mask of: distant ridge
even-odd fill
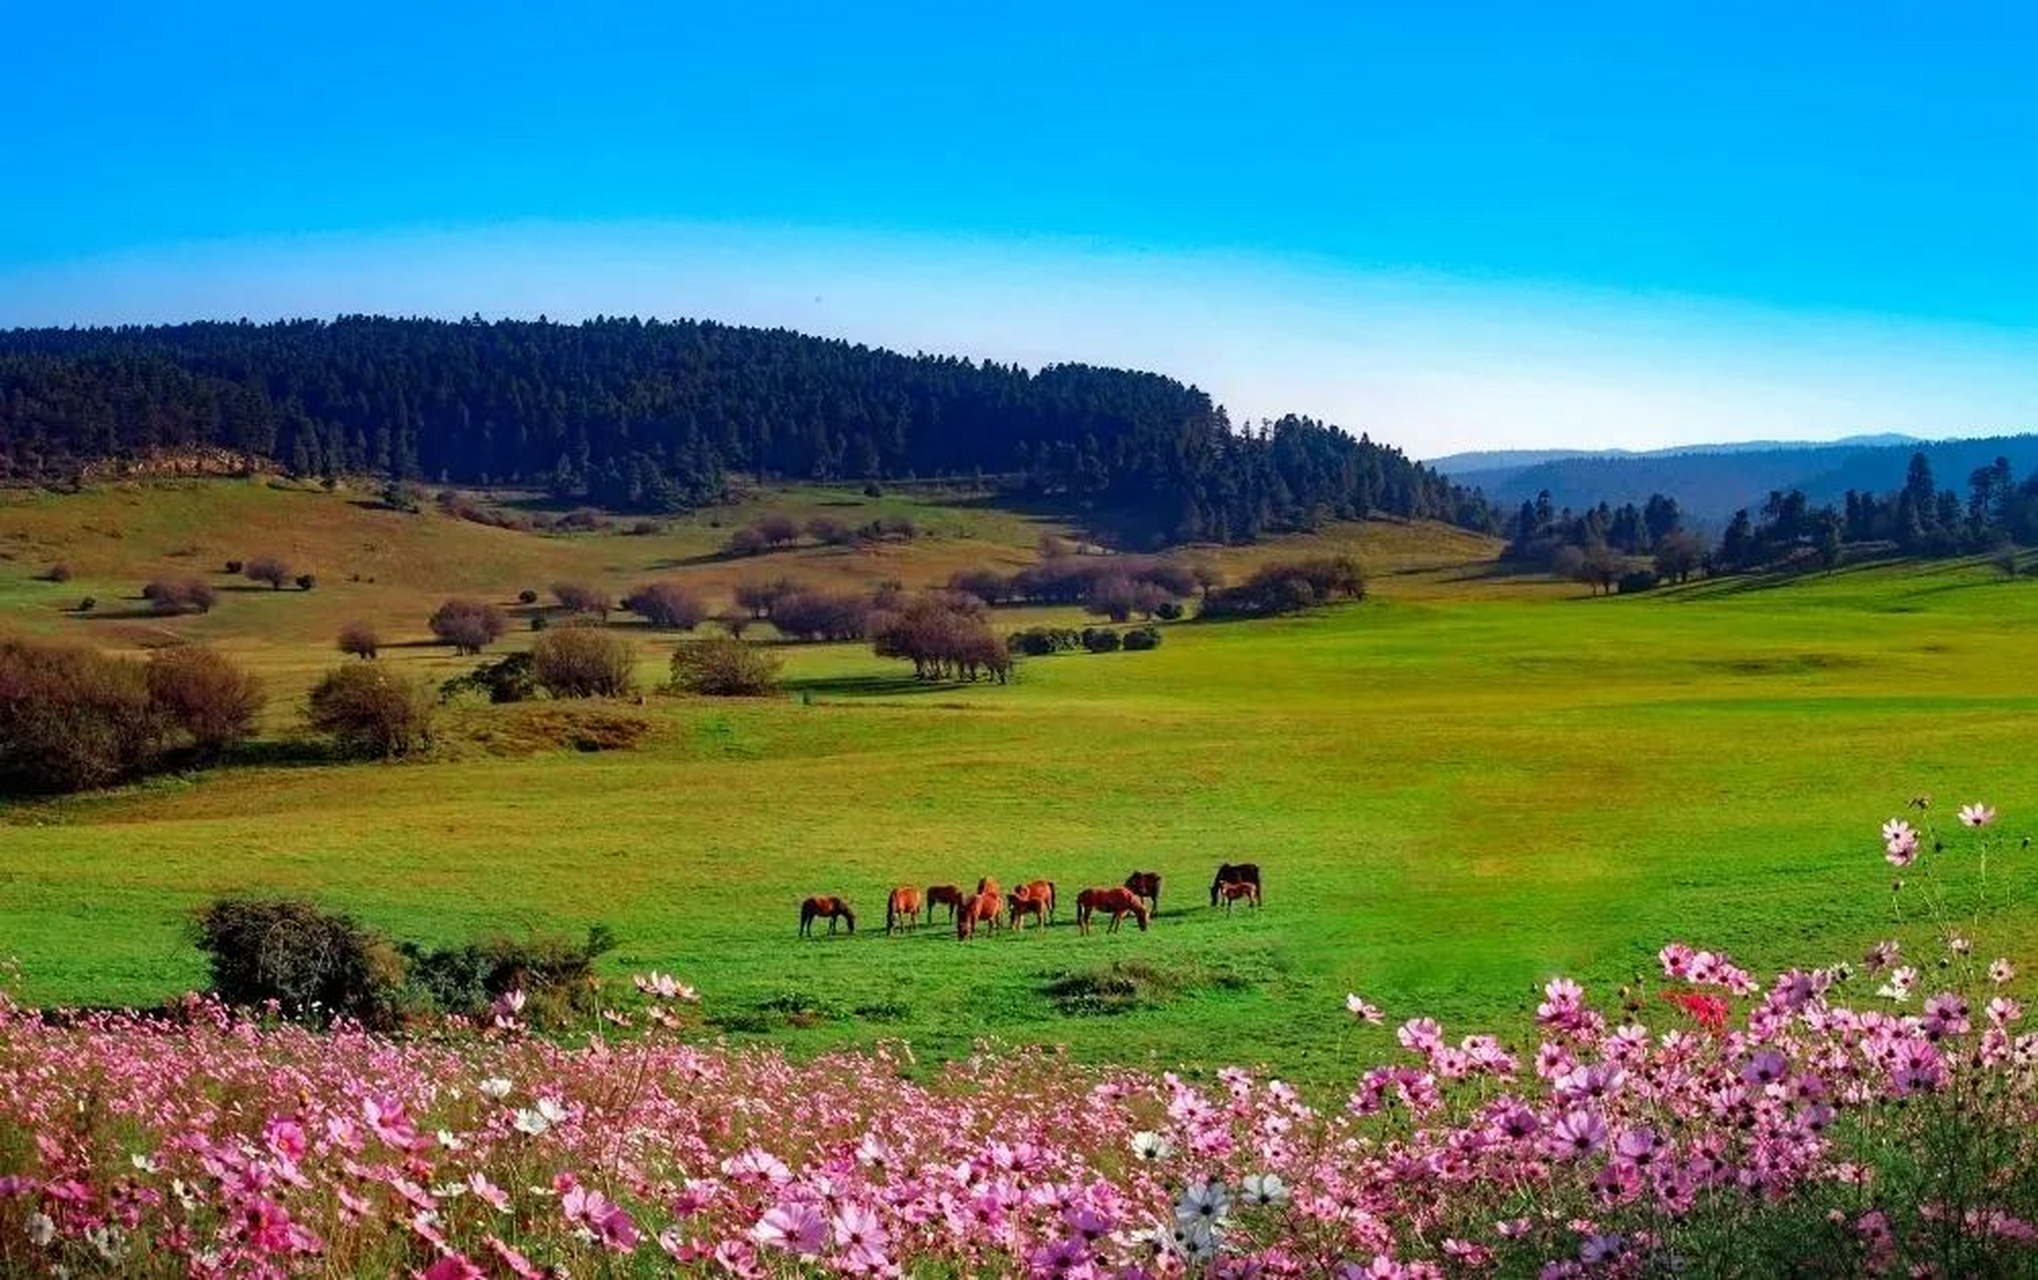
[[[1601,449],[1597,450],[1552,449],[1469,451],[1422,460],[1426,464],[1448,475],[1479,474],[1521,470],[1540,464],[1579,458],[1653,458],[1700,454],[1725,454],[1800,450],[1917,445],[1922,439],[1897,432],[1851,436],[1832,441],[1794,441],[1760,440],[1685,444],[1650,450]]]
[[[1865,436],[1824,443],[1755,442],[1675,448],[1644,453],[1527,451],[1456,455],[1430,463],[1459,484],[1477,487],[1504,511],[1547,490],[1556,506],[1580,509],[1598,504],[1642,503],[1659,492],[1676,498],[1691,521],[1704,527],[1723,524],[1741,507],[1757,508],[1771,490],[1801,490],[1814,506],[1841,500],[1849,489],[1882,494],[1900,487],[1912,452],[1924,452],[1943,486],[1963,490],[1968,473],[2004,456],[2020,476],[2038,469],[2038,434],[2027,433],[1967,439],[1927,441],[1900,435]],[[1468,467],[1463,460],[1502,459],[1496,466]]]

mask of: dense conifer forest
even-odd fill
[[[372,473],[428,483],[545,487],[561,498],[627,509],[676,511],[720,497],[730,476],[872,481],[983,476],[1131,517],[1160,538],[1248,541],[1264,532],[1365,515],[1432,518],[1490,532],[1499,522],[1485,500],[1391,448],[1296,415],[1241,431],[1202,390],[1156,374],[1065,363],[1037,370],[953,357],[898,353],[795,333],[693,321],[484,322],[349,316],[335,320],[0,331],[0,470],[10,480],[56,480],[96,463],[210,448],[251,457],[304,477]]]

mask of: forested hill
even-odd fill
[[[1247,540],[1266,530],[1371,513],[1433,518],[1490,531],[1498,522],[1480,497],[1388,447],[1294,416],[1257,431],[1237,432],[1203,391],[1160,375],[1074,364],[1029,370],[960,358],[902,354],[794,333],[703,323],[601,319],[579,324],[344,317],[333,322],[197,323],[161,327],[0,331],[0,464],[13,479],[59,477],[90,463],[211,447],[258,457],[299,475],[378,473],[430,483],[537,485],[608,506],[676,510],[717,497],[731,471],[789,478],[868,479],[986,474],[1018,476],[1031,489],[1127,513],[1163,536]]]

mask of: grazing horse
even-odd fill
[[[953,884],[930,885],[925,892],[925,902],[929,923],[932,923],[933,908],[938,905],[946,905],[949,909],[951,922],[955,919],[958,911],[967,903],[968,898],[960,888]]]
[[[1030,915],[1044,928],[1047,922],[1046,913],[1049,899],[1043,895],[1035,895],[1023,887],[1013,891],[1007,895],[1008,916],[1014,930],[1023,929],[1023,917]]]
[[[1124,882],[1124,888],[1145,901],[1152,913],[1157,914],[1162,881],[1161,873],[1148,871],[1135,871],[1128,876]]]
[[[1054,919],[1058,906],[1058,895],[1056,887],[1052,881],[1038,879],[1019,885],[1013,892],[1041,902],[1044,907],[1044,917],[1049,920]]]
[[[1218,905],[1221,887],[1228,884],[1249,883],[1254,887],[1254,899],[1256,906],[1260,900],[1261,874],[1257,863],[1229,864],[1220,864],[1212,883],[1210,903],[1213,908]]]
[[[1227,916],[1231,913],[1234,903],[1241,899],[1248,900],[1256,911],[1260,906],[1260,888],[1256,882],[1240,880],[1223,883],[1219,888],[1218,895],[1222,900]]]
[[[848,923],[848,932],[853,935],[855,928],[855,915],[846,900],[831,896],[813,896],[804,900],[801,907],[799,932],[801,936],[812,936],[813,921],[818,917],[828,918],[830,935],[835,934],[838,918]]]
[[[913,886],[899,886],[891,892],[887,906],[886,933],[891,933],[897,928],[918,927],[923,901],[921,890]]]
[[[1111,914],[1110,932],[1116,932],[1124,916],[1129,914],[1135,917],[1141,930],[1146,932],[1151,912],[1138,895],[1126,887],[1092,887],[1082,891],[1077,898],[1077,924],[1082,934],[1089,935],[1091,916],[1100,910]]]
[[[1000,896],[994,892],[985,892],[977,895],[964,904],[956,919],[957,936],[959,941],[965,941],[972,937],[980,921],[988,927],[996,927],[1003,905]]]

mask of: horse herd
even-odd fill
[[[983,877],[972,894],[953,884],[896,887],[887,898],[886,933],[916,928],[923,922],[934,924],[936,908],[945,906],[959,941],[968,941],[979,930],[1006,927],[1022,932],[1029,918],[1041,928],[1054,921],[1058,913],[1058,891],[1054,882],[1042,879],[1023,882],[1005,893],[995,878]],[[1131,915],[1143,932],[1158,909],[1163,877],[1156,871],[1134,871],[1119,885],[1082,889],[1075,901],[1075,921],[1081,934],[1088,935],[1095,915],[1109,915],[1108,932],[1116,932],[1124,918]],[[1257,910],[1262,901],[1260,868],[1256,863],[1220,864],[1210,888],[1210,906],[1223,906],[1228,914],[1242,900]],[[856,916],[847,900],[834,896],[812,896],[801,903],[799,935],[813,937],[815,920],[826,919],[831,936],[841,922],[854,935]]]

